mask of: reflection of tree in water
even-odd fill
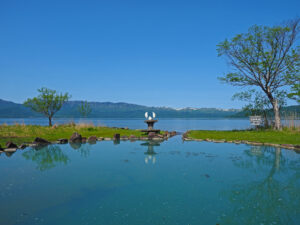
[[[27,160],[31,160],[37,163],[37,169],[41,170],[42,171],[47,170],[53,168],[58,164],[62,163],[66,165],[67,164],[69,160],[68,156],[63,153],[59,146],[55,145],[50,145],[42,147],[38,150],[33,149],[28,150],[21,155]]]
[[[230,210],[228,215],[223,215],[220,219],[220,224],[296,224],[296,221],[300,219],[300,194],[299,190],[300,182],[300,175],[299,162],[295,159],[289,159],[282,154],[280,148],[264,147],[257,147],[257,146],[243,152],[246,157],[244,157],[238,161],[234,161],[235,166],[249,170],[253,173],[258,174],[257,179],[247,183],[234,185],[233,190],[226,191],[222,193],[222,197],[228,197],[230,204]],[[260,179],[260,174],[267,174],[264,178]]]
[[[90,144],[84,143],[86,144],[78,143],[70,143],[70,146],[75,150],[79,152],[80,152],[81,156],[87,158],[85,157],[89,156],[90,152]]]
[[[146,155],[145,160],[146,165],[149,161],[153,163],[154,164],[156,163],[156,159],[155,155],[157,154],[154,150],[154,146],[160,146],[161,141],[153,141],[151,140],[141,144],[143,146],[147,146],[148,148],[146,152],[144,154]]]

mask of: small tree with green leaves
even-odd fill
[[[48,118],[49,122],[49,126],[52,126],[52,119],[55,113],[59,111],[65,102],[69,100],[71,97],[68,93],[62,94],[63,93],[58,94],[57,91],[45,88],[38,89],[39,94],[38,96],[31,99],[29,97],[24,103],[24,105],[30,108],[34,111],[42,114]]]
[[[80,111],[81,116],[85,117],[89,117],[88,116],[91,112],[92,110],[89,103],[86,101],[82,101],[80,106],[78,107],[79,113]]]
[[[276,99],[275,93],[283,88],[287,88],[291,86],[292,81],[296,80],[299,76],[300,46],[295,46],[300,29],[299,25],[300,19],[296,19],[288,22],[281,26],[268,27],[266,26],[252,26],[247,33],[237,35],[230,40],[225,40],[218,45],[218,55],[226,57],[233,70],[220,79],[225,82],[235,86],[238,86],[254,88],[256,87],[262,91],[268,99],[272,106],[275,118],[275,128],[280,129],[281,125],[278,99]]]

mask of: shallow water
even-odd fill
[[[111,225],[150,225],[163,224],[167,225],[232,224],[299,224],[300,218],[300,155],[293,151],[279,148],[206,142],[184,142],[177,136],[163,143],[153,142],[128,142],[114,143],[110,141],[97,142],[97,144],[69,145],[53,145],[37,150],[30,148],[18,151],[9,157],[4,154],[0,155],[0,224],[11,225],[11,224],[26,225],[42,224],[49,225],[88,224]]]

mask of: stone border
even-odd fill
[[[241,140],[228,141],[224,139],[217,139],[219,140],[211,139],[199,139],[189,138],[188,136],[189,130],[182,135],[182,140],[185,141],[196,141],[200,142],[202,141],[218,143],[227,143],[242,144],[246,144],[256,146],[268,146],[277,147],[294,150],[299,151],[300,151],[300,145],[284,144],[265,143],[260,142],[256,142]]]
[[[51,144],[57,144],[78,143],[82,143],[80,144],[89,143],[95,143],[99,141],[128,141],[132,142],[137,141],[146,141],[150,140],[157,141],[164,141],[178,134],[175,130],[171,132],[165,131],[164,135],[158,134],[153,135],[155,136],[148,135],[148,137],[146,136],[138,137],[134,135],[126,136],[120,136],[120,134],[115,134],[113,138],[103,137],[91,136],[88,138],[84,137],[80,137],[82,136],[76,132],[72,135],[70,139],[61,138],[56,141],[52,141],[52,142],[46,140],[42,138],[36,137],[34,141],[31,143],[24,143],[19,146],[18,146],[12,142],[7,142],[7,146],[6,148],[2,148],[0,144],[0,154],[4,152],[13,153],[17,151],[18,149],[22,150],[28,147],[32,147],[33,148],[41,146],[45,146]],[[80,138],[73,141],[72,140],[73,135],[76,135],[76,138]]]

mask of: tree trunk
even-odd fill
[[[275,98],[272,103],[274,112],[275,125],[275,129],[278,130],[280,130],[281,126],[281,124],[280,115],[278,102]]]
[[[265,111],[263,111],[264,119],[264,127],[266,128],[270,127],[269,126],[267,115],[267,112]]]
[[[52,118],[50,117],[48,117],[49,121],[49,125],[51,128],[52,124]]]

